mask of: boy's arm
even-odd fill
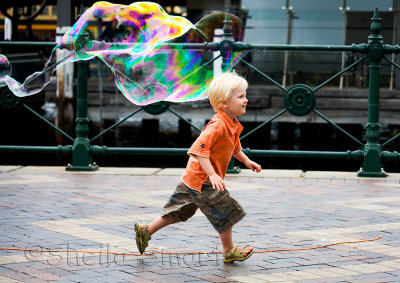
[[[213,187],[213,189],[216,189],[222,191],[224,190],[225,186],[223,179],[216,173],[209,159],[208,158],[196,155],[196,157],[198,160],[201,166],[208,176]]]
[[[240,161],[246,165],[246,167],[250,169],[255,172],[259,173],[261,170],[261,166],[255,162],[251,160],[240,150],[233,153],[233,156]]]

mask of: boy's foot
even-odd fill
[[[147,224],[143,224],[135,223],[136,241],[137,247],[140,253],[143,254],[148,245],[149,240],[151,239],[150,234],[148,230]]]
[[[223,254],[223,259],[224,263],[230,263],[234,261],[243,261],[247,259],[254,253],[254,249],[251,247],[244,246],[242,247],[234,246],[231,250],[226,253]]]

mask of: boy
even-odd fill
[[[135,223],[136,241],[139,251],[142,255],[153,233],[164,227],[173,223],[187,220],[194,215],[198,208],[203,212],[219,234],[224,252],[223,256],[224,262],[242,261],[250,257],[255,250],[251,247],[238,247],[233,244],[232,235],[232,226],[241,220],[246,213],[237,201],[231,197],[224,184],[224,177],[230,160],[232,156],[242,162],[250,169],[258,173],[262,170],[260,165],[250,160],[241,150],[239,136],[243,128],[236,117],[245,114],[247,105],[246,92],[248,85],[246,80],[233,72],[226,72],[212,81],[209,88],[209,100],[216,113],[209,123],[205,126],[200,135],[188,151],[189,160],[181,182],[162,210],[162,215],[148,224]]]

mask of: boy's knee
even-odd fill
[[[178,210],[168,212],[168,213],[163,214],[163,218],[164,216],[168,216],[172,218],[172,223],[185,222],[189,219],[195,214],[197,210],[197,206],[193,203],[192,203],[179,208]]]

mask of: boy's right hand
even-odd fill
[[[196,156],[200,164],[200,165],[209,177],[210,181],[212,184],[213,189],[219,190],[220,191],[224,191],[225,187],[224,181],[223,180],[215,171],[209,159],[209,158],[204,157],[200,156]]]
[[[213,189],[216,189],[220,191],[224,191],[225,187],[225,185],[223,180],[218,174],[214,174],[209,176],[210,181],[212,184]]]

